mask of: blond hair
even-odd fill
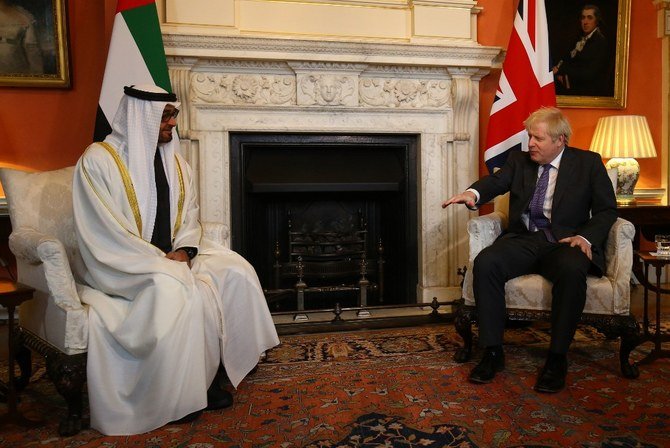
[[[553,142],[562,135],[564,135],[566,145],[572,133],[572,130],[570,124],[567,119],[560,110],[554,107],[543,107],[531,113],[527,119],[523,123],[528,132],[532,126],[539,123],[545,123],[547,128],[547,133],[552,139]]]

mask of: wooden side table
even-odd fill
[[[650,353],[638,363],[640,365],[649,363],[659,358],[670,357],[670,350],[664,350],[661,343],[670,341],[670,334],[661,334],[661,306],[660,304],[662,291],[660,285],[661,273],[661,269],[665,266],[670,264],[670,257],[659,257],[652,255],[647,251],[637,251],[636,254],[644,265],[644,279],[648,278],[649,265],[656,267],[656,283],[653,288],[656,293],[656,303],[655,312],[656,316],[655,333],[650,332],[649,326],[648,307],[648,298],[650,287],[646,281],[644,283],[644,303],[643,334],[640,342],[654,341],[654,347]]]
[[[32,299],[33,295],[34,289],[24,285],[10,281],[4,280],[0,280],[0,305],[6,308],[8,313],[8,342],[9,346],[8,359],[8,365],[7,402],[8,412],[4,415],[0,416],[0,425],[10,423],[28,427],[34,426],[40,422],[29,420],[20,413],[17,408],[17,395],[14,378],[15,349],[14,334],[14,315],[16,307],[25,301]]]
[[[636,252],[640,250],[640,242],[642,235],[647,240],[653,242],[655,234],[666,234],[670,233],[670,206],[657,204],[649,204],[639,203],[634,205],[622,206],[618,206],[617,211],[620,217],[629,221],[635,226],[635,234],[633,242],[633,248]],[[641,259],[634,261],[633,268],[633,272],[642,285],[655,291],[656,285],[648,282],[646,277],[643,278],[643,264]],[[670,293],[669,289],[661,289],[661,293]]]

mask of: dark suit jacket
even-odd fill
[[[598,28],[586,42],[583,49],[572,58],[569,53],[562,59],[563,63],[556,74],[567,76],[571,85],[569,90],[557,84],[557,93],[571,95],[604,96],[613,95],[613,80],[608,75],[610,57],[607,40]]]
[[[592,244],[592,264],[598,269],[593,273],[601,275],[604,270],[604,262],[603,249],[609,230],[617,218],[616,200],[612,185],[600,156],[596,153],[573,148],[565,147],[557,176],[552,206],[551,229],[557,240],[574,235],[581,235]],[[499,195],[510,192],[509,233],[525,233],[527,229],[521,218],[522,213],[527,210],[537,181],[538,164],[530,159],[529,153],[515,150],[509,156],[504,166],[497,172],[481,179],[473,184],[470,188],[477,190],[481,196],[478,205],[487,202]]]

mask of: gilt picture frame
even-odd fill
[[[627,94],[631,0],[546,0],[546,6],[550,51],[553,67],[561,66],[554,71],[558,107],[591,108],[625,108]],[[595,6],[595,10],[588,11],[587,15],[596,13],[598,17],[597,31],[588,33],[583,29],[582,11],[586,5]]]
[[[68,43],[66,0],[0,0],[0,86],[19,87],[69,88],[71,84]]]

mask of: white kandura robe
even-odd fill
[[[107,435],[123,435],[147,432],[207,406],[206,392],[214,377],[221,360],[232,383],[235,387],[256,364],[262,352],[280,343],[260,285],[253,267],[235,252],[202,238],[194,186],[187,163],[177,155],[183,174],[185,195],[181,225],[174,239],[174,248],[189,246],[200,248],[190,267],[185,263],[167,259],[162,251],[143,239],[117,163],[100,144],[92,144],[78,162],[73,185],[75,221],[82,256],[88,270],[84,278],[96,290],[86,289],[81,300],[90,305],[89,339],[87,373],[92,427]],[[171,214],[175,218],[179,194],[178,177],[174,160],[164,162],[171,192]]]

